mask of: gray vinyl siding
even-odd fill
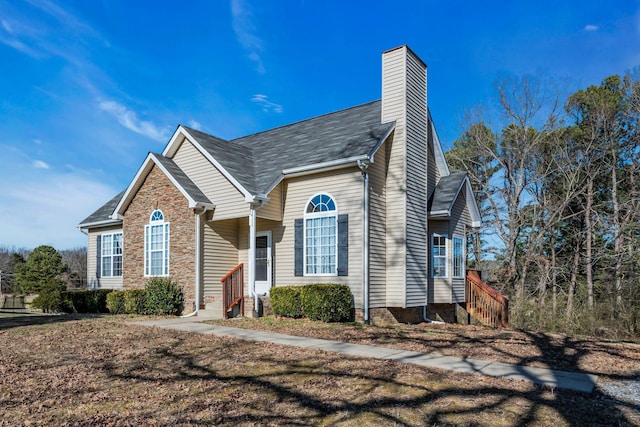
[[[362,273],[363,257],[363,209],[363,180],[360,170],[356,167],[299,177],[292,178],[285,180],[283,189],[285,202],[284,207],[282,224],[269,221],[259,222],[257,227],[259,231],[264,227],[271,227],[274,245],[274,268],[275,279],[274,286],[300,285],[316,283],[336,283],[345,284],[349,286],[354,297],[356,307],[362,307],[362,299],[363,277]],[[303,218],[307,202],[314,195],[320,193],[326,193],[332,196],[337,204],[338,214],[348,214],[349,227],[348,276],[308,276],[298,277],[294,276],[294,221],[299,218]]]
[[[386,304],[390,307],[405,307],[406,302],[406,193],[406,63],[406,46],[384,54],[382,70],[383,79],[382,98],[382,122],[396,121],[392,143],[387,147],[388,167],[386,186]]]
[[[466,250],[466,230],[471,224],[471,218],[467,206],[465,187],[460,192],[458,197],[455,202],[452,211],[450,225],[450,233],[453,238],[454,234],[464,238],[465,252]],[[463,278],[457,279],[452,277],[452,302],[465,302],[465,279]]]
[[[249,205],[245,200],[243,194],[206,158],[187,140],[185,140],[174,155],[173,160],[193,182],[215,205],[214,216],[214,220],[221,220],[246,216],[249,214]]]
[[[451,303],[452,290],[451,285],[451,264],[448,267],[448,278],[434,278],[431,269],[429,271],[429,283],[430,281],[428,300],[429,303]],[[452,250],[450,241],[451,237],[449,225],[449,221],[431,220],[429,223],[429,234],[428,238],[429,252],[429,265],[431,268],[432,258],[432,234],[447,235],[448,240],[447,245],[448,259],[451,259],[450,255]]]
[[[428,200],[427,191],[427,117],[426,102],[426,66],[410,53],[407,57],[407,152],[407,182],[406,239],[407,245],[406,276],[406,307],[413,307],[425,304],[426,298],[428,276],[427,271],[427,204]]]
[[[96,236],[104,234],[108,234],[122,232],[122,228],[121,224],[116,226],[106,227],[90,230],[88,233],[87,260],[87,285],[89,289],[123,289],[123,280],[122,276],[116,277],[97,277],[96,272],[99,267],[97,264],[97,257]],[[123,260],[126,256],[126,253],[123,253]]]
[[[435,189],[436,185],[439,180],[439,174],[437,168],[433,146],[434,141],[433,139],[432,128],[430,125],[428,128],[428,147],[427,170],[427,188],[428,198],[431,198]]]
[[[370,230],[369,234],[370,252],[369,268],[370,274],[370,283],[369,302],[371,308],[386,307],[386,187],[385,187],[388,158],[386,154],[387,147],[390,143],[385,142],[377,152],[369,168],[369,222]]]
[[[222,304],[222,288],[220,279],[236,266],[239,264],[238,247],[238,220],[234,219],[208,222],[204,224],[203,265],[203,273],[204,301]]]
[[[282,183],[277,186],[268,194],[269,200],[266,204],[259,208],[256,213],[257,217],[277,221],[282,221]]]

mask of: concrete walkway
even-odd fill
[[[171,319],[150,320],[135,323],[144,326],[151,326],[175,330],[229,337],[260,342],[267,342],[303,348],[327,351],[354,356],[396,361],[426,367],[442,369],[465,373],[474,373],[490,376],[529,381],[541,385],[587,393],[591,393],[597,380],[597,376],[589,374],[523,366],[489,361],[440,355],[435,353],[429,354],[370,345],[362,345],[321,339],[293,336],[261,331],[257,331],[202,323],[206,319],[188,318],[173,318]]]

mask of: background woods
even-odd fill
[[[562,105],[549,84],[539,77],[503,78],[496,83],[498,113],[490,116],[479,111],[447,154],[447,159],[454,168],[469,173],[483,215],[484,227],[471,244],[475,267],[490,272],[490,281],[513,299],[512,316],[515,326],[580,333],[606,333],[611,336],[637,336],[640,328],[640,296],[638,247],[640,243],[639,157],[640,82],[629,75],[608,77],[599,85],[575,92]]]

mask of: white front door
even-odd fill
[[[255,287],[257,295],[267,295],[272,285],[272,244],[271,231],[256,232],[255,251]]]

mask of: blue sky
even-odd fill
[[[428,64],[428,101],[445,150],[459,136],[465,110],[490,103],[497,75],[539,73],[562,80],[570,92],[640,65],[640,1],[514,1],[510,2],[289,0],[285,1],[240,0],[183,2],[116,0],[90,1],[0,0],[0,246],[33,247],[46,243],[60,249],[87,245],[76,224],[129,184],[148,151],[161,152],[178,124],[185,124],[223,138],[233,138],[381,98],[381,52],[406,43]]]

